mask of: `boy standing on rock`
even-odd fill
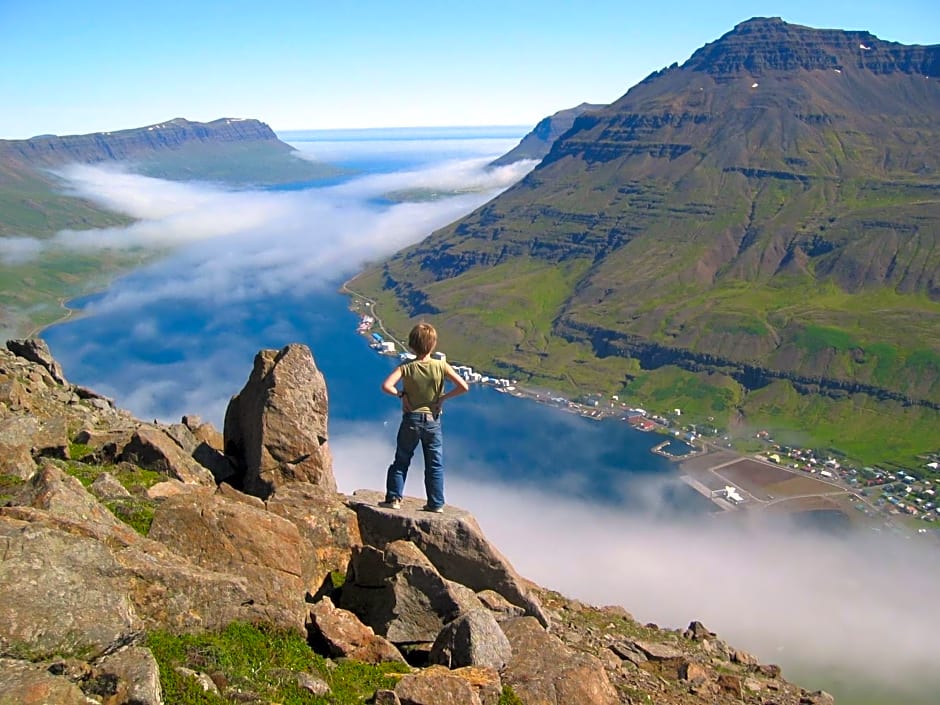
[[[429,323],[418,323],[410,332],[407,345],[417,357],[396,367],[382,384],[382,391],[402,400],[402,419],[397,435],[397,445],[393,463],[388,467],[385,500],[379,506],[400,509],[408,469],[418,442],[422,445],[425,469],[425,485],[427,501],[423,510],[441,514],[445,503],[444,494],[443,444],[441,417],[443,402],[468,391],[468,384],[446,361],[432,358],[437,342],[437,331]],[[454,385],[448,392],[444,392],[445,379],[449,379]],[[403,388],[396,387],[400,380]]]

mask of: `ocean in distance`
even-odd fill
[[[308,345],[325,376],[330,394],[330,440],[339,490],[382,489],[399,417],[395,401],[379,392],[380,382],[397,361],[374,352],[356,331],[358,317],[338,288],[368,261],[387,256],[472,211],[521,178],[533,163],[487,170],[488,162],[515,147],[527,128],[476,129],[304,131],[279,135],[306,156],[344,166],[349,174],[330,181],[248,191],[201,183],[180,184],[102,171],[73,187],[137,218],[135,226],[100,233],[101,247],[156,245],[171,254],[112,283],[106,290],[73,303],[81,314],[42,333],[70,380],[108,395],[139,418],[175,422],[184,414],[196,414],[220,427],[228,399],[246,383],[256,352],[297,342]],[[932,608],[940,579],[937,557],[893,537],[785,532],[711,514],[712,504],[680,482],[674,464],[649,450],[664,437],[635,431],[617,419],[597,421],[475,385],[470,393],[447,404],[444,417],[447,502],[470,510],[490,539],[527,579],[593,603],[623,605],[639,619],[681,629],[697,618],[729,642],[783,668],[789,679],[835,693],[839,703],[935,704],[940,685],[935,656],[940,652],[940,619]],[[457,194],[415,204],[386,198],[412,189]],[[423,497],[421,457],[416,458],[405,489],[408,495]]]

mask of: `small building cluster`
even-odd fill
[[[902,515],[930,522],[940,522],[940,497],[936,496],[940,488],[940,481],[931,480],[928,476],[940,470],[940,461],[932,460],[924,464],[923,471],[900,469],[889,471],[874,467],[855,467],[841,460],[831,457],[822,458],[813,450],[772,444],[772,451],[759,456],[776,464],[818,476],[822,479],[847,486],[866,498],[877,509],[891,515]],[[773,443],[768,432],[758,432],[757,437]],[[858,508],[866,513],[870,512],[869,505],[859,504]]]

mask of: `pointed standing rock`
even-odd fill
[[[327,443],[328,397],[326,383],[314,360],[310,348],[301,344],[291,344],[279,350],[262,350],[256,355],[253,370],[244,388],[232,398],[226,410],[223,435],[226,454],[239,470],[231,482],[247,493],[266,498],[277,487],[288,482],[309,482],[331,491],[336,491],[331,455]]]

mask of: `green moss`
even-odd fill
[[[343,705],[366,702],[378,688],[393,688],[396,681],[394,674],[408,672],[408,667],[401,664],[370,665],[350,660],[342,660],[330,668],[322,657],[313,652],[299,633],[243,623],[233,623],[220,632],[210,632],[194,635],[176,635],[165,632],[155,632],[148,635],[147,644],[151,649],[160,667],[160,676],[165,700],[176,705],[219,705],[230,701],[205,692],[192,678],[179,674],[175,669],[180,666],[224,679],[229,687],[256,694],[258,700],[286,705]],[[313,696],[296,684],[296,673],[307,673],[323,679],[331,687],[331,693],[324,697]]]
[[[155,510],[155,503],[147,500],[136,498],[121,498],[104,502],[105,506],[116,516],[143,536],[147,536],[153,521]]]
[[[509,685],[503,685],[500,697],[498,701],[498,705],[523,705],[523,701],[518,697]]]
[[[79,460],[91,454],[94,450],[90,445],[73,442],[69,442],[69,457],[75,460]]]
[[[103,503],[112,513],[143,536],[148,535],[155,511],[155,503],[145,498],[143,492],[158,482],[165,480],[165,476],[157,472],[127,465],[97,465],[71,460],[65,462],[65,471],[70,475],[77,478],[86,489],[105,472],[109,472],[131,493],[131,497],[108,500]],[[87,456],[91,449],[79,444],[70,444],[71,455]]]
[[[109,471],[130,493],[135,494],[147,489],[160,482],[166,480],[166,476],[158,472],[125,464],[117,465],[98,465],[72,460],[66,463],[66,472],[79,480],[87,488],[102,474]],[[70,444],[70,454],[74,457],[87,457],[91,448],[77,444]],[[84,453],[76,452],[81,448],[87,449]]]
[[[341,587],[345,584],[346,576],[345,572],[336,570],[338,571],[331,571],[330,576],[331,582],[334,589],[337,589]]]
[[[23,485],[25,481],[15,476],[7,474],[0,474],[0,506],[4,506],[8,502],[13,499],[19,487]]]

